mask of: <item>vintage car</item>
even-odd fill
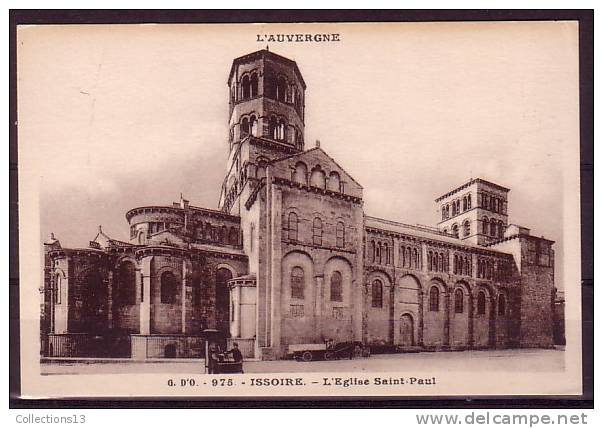
[[[340,342],[336,343],[332,340],[328,340],[320,344],[299,344],[289,345],[288,350],[288,356],[298,361],[302,361],[306,362],[320,360],[331,360],[343,358],[370,357],[370,348],[363,345],[363,343],[358,341]]]

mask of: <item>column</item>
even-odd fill
[[[322,304],[323,300],[324,292],[324,275],[315,275],[315,285],[314,302],[315,306],[314,315],[315,318],[320,318],[323,314],[324,309]]]
[[[182,260],[181,285],[181,334],[187,334],[186,324],[187,316],[186,318],[187,304],[187,287],[189,282],[188,277],[189,268],[187,270],[187,264],[185,259]],[[185,214],[185,223],[186,221],[186,212]],[[186,223],[185,226],[186,229]]]
[[[395,343],[395,285],[395,276],[394,281],[390,286],[389,295],[389,339],[391,344],[394,345]]]
[[[490,298],[490,305],[489,328],[489,346],[495,348],[496,346],[496,318],[497,314],[496,309],[496,292],[494,289]]]
[[[141,292],[140,315],[140,335],[150,335],[151,301],[151,266],[152,256],[142,258],[139,280]]]
[[[392,258],[393,256],[392,264],[392,268],[401,267],[399,263],[400,255],[400,244],[392,237],[391,243],[392,245]]]
[[[452,291],[453,290],[446,285],[445,292],[445,304],[444,308],[445,312],[444,329],[444,347],[450,347],[450,311],[451,307],[450,303]]]
[[[315,337],[318,338],[321,336],[321,329],[319,325],[321,318],[323,314],[323,309],[322,305],[324,292],[324,275],[315,275],[314,305],[314,312],[313,316],[314,330]]]
[[[262,252],[264,253],[265,261],[265,266],[264,295],[262,301],[258,320],[262,320],[264,331],[262,336],[264,342],[259,346],[272,347],[272,329],[273,325],[272,316],[272,289],[273,285],[272,278],[272,266],[273,262],[272,257],[272,242],[274,238],[272,235],[273,229],[273,218],[272,213],[273,205],[272,201],[273,197],[272,172],[271,168],[267,168],[265,185],[266,197],[266,211],[264,215],[265,223],[264,238],[262,241],[262,207],[260,203],[260,218],[257,229],[258,252],[261,262]],[[258,272],[258,286],[262,283],[261,278],[262,274],[260,266],[260,272]],[[261,317],[263,311],[263,320]]]
[[[427,251],[428,253],[427,247],[425,244],[421,244],[421,251],[422,255],[421,260],[422,265],[421,267],[421,271],[426,272],[428,271],[428,264]]]
[[[418,346],[423,347],[424,345],[424,341],[423,337],[424,333],[424,294],[422,289],[419,289],[418,294],[418,299],[419,303],[418,308],[418,339],[417,337]]]
[[[282,196],[281,191],[277,186],[272,183],[272,170],[268,174],[269,180],[266,185],[272,189],[270,201],[271,206],[269,219],[270,225],[270,229],[267,241],[269,244],[270,268],[271,266],[270,277],[271,287],[270,302],[271,326],[270,324],[271,338],[270,345],[274,350],[276,358],[280,357],[281,335],[281,308],[282,304],[281,293],[282,282],[281,275],[281,263],[282,259],[281,248],[282,221],[281,220]]]
[[[107,275],[107,324],[109,329],[112,329],[114,324],[113,315],[113,306],[114,308],[113,301],[113,288],[114,276],[112,271],[109,271]]]
[[[60,283],[55,282],[54,284],[57,288],[57,295],[59,303],[53,300],[54,325],[53,333],[58,334],[69,333],[69,319],[71,307],[68,297],[70,293],[69,289],[75,280],[75,276],[73,273],[73,267],[71,259],[60,260],[57,267],[59,271],[67,272],[65,278],[61,275],[59,278]]]
[[[236,297],[236,304],[234,305],[235,311],[234,317],[235,323],[235,337],[241,337],[241,325],[242,321],[241,316],[241,307],[243,303],[242,300],[242,290],[243,284],[240,284],[230,290],[232,294],[233,292]]]
[[[473,350],[475,341],[474,338],[474,327],[475,305],[475,299],[473,295],[473,290],[471,289],[468,296],[468,348]]]

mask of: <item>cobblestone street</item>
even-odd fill
[[[350,360],[302,362],[285,360],[277,361],[245,361],[244,366],[245,373],[359,372],[416,371],[426,370],[435,371],[452,371],[493,372],[497,371],[514,372],[558,372],[564,370],[564,352],[559,349],[518,349],[514,350],[447,352],[432,352],[374,355],[369,358],[362,358]],[[100,374],[123,373],[171,373],[194,374],[203,373],[203,360],[189,360],[136,361],[128,360],[115,361],[101,360],[77,361],[61,360],[60,361],[44,362],[41,366],[42,374]]]

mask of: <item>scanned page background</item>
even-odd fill
[[[509,204],[510,221],[532,228],[532,234],[556,240],[556,286],[566,293],[566,339],[565,372],[484,372],[473,373],[469,360],[465,368],[435,373],[427,366],[415,376],[438,376],[438,386],[403,389],[407,395],[577,394],[581,392],[578,53],[578,23],[568,22],[234,25],[22,26],[18,31],[19,180],[22,386],[25,396],[216,395],[215,389],[173,390],[166,385],[168,374],[142,374],[96,375],[41,376],[39,364],[39,315],[43,260],[42,243],[52,230],[64,246],[86,246],[100,224],[113,238],[127,239],[128,229],[123,215],[129,208],[150,203],[170,204],[182,191],[195,205],[215,207],[226,161],[228,97],[226,78],[233,58],[267,46],[257,38],[268,33],[340,33],[340,43],[271,43],[269,49],[296,60],[309,87],[306,96],[306,147],[316,139],[364,187],[365,213],[407,223],[436,224],[434,198],[471,177],[483,177],[511,188]],[[226,395],[319,395],[327,392],[309,385],[301,388],[238,388],[220,391]],[[336,389],[339,395],[401,395],[399,388]],[[323,376],[303,374],[308,383]],[[392,375],[404,373],[403,368],[392,367]]]

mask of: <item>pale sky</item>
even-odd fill
[[[18,30],[18,91],[20,163],[20,180],[40,180],[40,231],[44,240],[52,230],[64,246],[85,247],[95,236],[99,223],[110,237],[127,240],[130,235],[124,213],[135,206],[172,204],[182,192],[194,205],[216,209],[228,151],[228,74],[232,59],[267,46],[256,41],[256,33],[340,32],[341,43],[271,43],[270,50],[296,61],[306,82],[306,148],[313,148],[315,140],[364,187],[365,213],[405,223],[435,225],[438,220],[435,198],[471,178],[480,177],[509,188],[509,222],[532,228],[532,234],[556,240],[557,270],[563,257],[564,185],[568,174],[578,174],[578,60],[577,23],[522,23],[457,23],[230,25],[33,26]]]

